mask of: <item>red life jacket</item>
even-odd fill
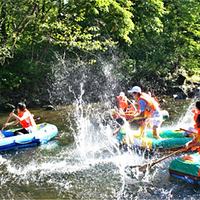
[[[28,117],[26,119],[22,120],[20,120],[20,124],[21,124],[23,128],[27,128],[31,126],[33,127],[37,125],[36,124],[31,113],[26,109],[23,110],[25,111],[20,111],[18,114],[18,115],[21,119],[23,117],[25,113],[28,113]]]
[[[193,116],[194,122],[195,122],[194,127],[196,130],[200,130],[200,128],[197,127],[197,122],[196,124],[197,117],[200,113],[200,111],[196,112],[195,110],[191,111],[194,113],[194,118]]]
[[[129,109],[128,107],[128,111],[131,111],[135,113],[137,109],[136,108],[131,102],[130,107]]]
[[[155,110],[157,109],[159,104],[158,103],[156,100],[146,93],[143,93],[143,91],[138,99],[137,104],[138,102],[138,110],[140,110],[140,107],[139,102],[141,99],[147,102],[146,108],[145,109],[144,116],[148,118],[152,116],[151,115],[154,111]]]
[[[198,149],[198,153],[200,154],[200,147],[198,146],[194,146],[190,148],[192,149],[190,150],[194,151]],[[196,140],[199,144],[200,142],[200,129],[198,129],[198,132],[196,138]],[[200,172],[200,171],[199,170],[199,172]]]

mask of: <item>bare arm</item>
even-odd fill
[[[5,127],[12,125],[15,125],[19,123],[19,122],[20,121],[16,120],[14,121],[13,121],[9,123],[4,124],[4,128]]]
[[[19,121],[23,121],[24,120],[28,117],[26,111],[22,117],[20,117],[17,115],[13,113],[13,115],[12,115],[15,119]]]
[[[140,118],[145,117],[144,112],[145,111],[138,113],[137,114],[133,116],[134,117],[130,119],[129,122],[131,122],[136,118],[140,117],[142,117]]]

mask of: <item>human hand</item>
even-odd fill
[[[188,148],[189,150],[189,142],[187,143],[182,147],[187,150]]]
[[[9,115],[9,117],[12,117],[14,115],[14,111],[12,111]]]
[[[130,120],[129,118],[129,123],[131,123],[134,119],[134,118],[133,116]]]
[[[4,124],[3,125],[2,130],[8,126],[10,124],[6,123]]]
[[[184,147],[188,149],[195,146],[199,146],[199,143],[195,140],[197,139],[193,139],[193,140],[187,143],[186,143]]]
[[[3,130],[6,126],[6,124],[3,124],[2,129]]]

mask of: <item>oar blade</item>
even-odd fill
[[[131,166],[131,172],[135,174],[139,174],[137,173],[142,172],[144,173],[149,169],[151,168],[151,163],[147,163],[141,166],[136,165],[138,166]]]
[[[139,167],[138,170],[141,172],[146,172],[147,170],[148,169],[152,166],[150,164],[146,164],[144,165]]]

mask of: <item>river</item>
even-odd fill
[[[58,127],[59,131],[57,136],[45,145],[4,152],[0,152],[0,199],[7,199],[80,199],[111,200],[118,199],[122,200],[137,199],[196,199],[200,198],[200,187],[172,178],[169,174],[168,170],[169,164],[176,156],[170,158],[154,166],[151,170],[144,174],[140,174],[136,177],[132,177],[125,169],[127,165],[141,165],[152,160],[159,159],[156,155],[152,157],[146,157],[133,151],[129,151],[121,153],[116,148],[113,142],[112,132],[113,132],[112,124],[108,119],[108,106],[96,104],[84,105],[76,105],[63,107],[56,107],[56,111],[48,111],[44,109],[30,109],[38,123],[47,122],[54,124]],[[194,105],[194,99],[176,101],[173,99],[167,99],[164,108],[168,110],[170,114],[170,119],[163,124],[163,128],[186,128],[192,124],[192,120],[191,109]],[[4,123],[10,113],[0,113],[0,126]]]

